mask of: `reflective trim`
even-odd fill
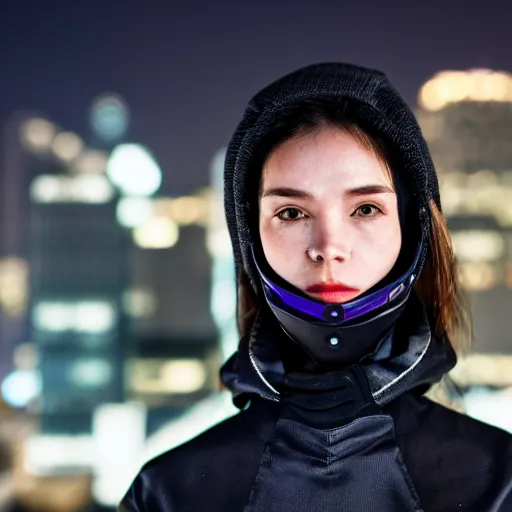
[[[280,394],[265,378],[256,363],[253,355],[252,350],[253,339],[251,338],[249,341],[249,349],[248,351],[251,363],[258,375],[262,381],[275,395],[279,396]],[[269,396],[269,398],[275,401],[279,401],[278,397]]]
[[[413,370],[414,370],[417,365],[421,362],[429,348],[431,343],[432,337],[429,333],[429,338],[427,343],[424,349],[416,361],[406,370],[390,382],[374,393],[373,394],[374,399],[378,400],[377,399],[378,396],[391,387],[403,378]]]

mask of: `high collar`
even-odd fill
[[[257,317],[249,336],[242,339],[238,350],[221,369],[221,381],[232,391],[235,404],[242,408],[255,395],[276,402],[282,401],[284,395],[289,393],[290,387],[295,387],[297,393],[313,386],[328,388],[345,375],[363,374],[374,402],[380,406],[384,406],[405,392],[421,386],[429,386],[436,382],[456,364],[456,357],[452,347],[445,338],[437,338],[433,336],[425,309],[419,300],[413,295],[409,300],[406,308],[393,330],[383,342],[374,356],[344,369],[332,370],[308,365],[307,358],[303,357],[298,348],[285,343],[279,333],[265,315],[261,314]],[[355,382],[361,382],[361,378],[356,378]]]

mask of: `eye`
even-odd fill
[[[370,218],[382,212],[377,206],[370,204],[365,204],[363,205],[362,205],[357,209],[353,215],[356,215],[360,217],[366,218]]]
[[[298,220],[304,217],[305,215],[299,210],[295,208],[287,208],[283,210],[282,210],[275,215],[281,220],[286,222],[287,221],[293,221]]]

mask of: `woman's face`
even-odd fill
[[[371,152],[350,135],[334,127],[324,127],[313,133],[289,139],[273,151],[263,168],[259,223],[260,238],[266,259],[275,272],[291,284],[308,294],[325,302],[346,302],[365,292],[385,277],[395,264],[401,248],[401,232],[396,197],[390,176],[384,164]]]

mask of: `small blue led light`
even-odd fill
[[[340,342],[339,338],[337,337],[331,337],[329,340],[329,344],[334,347],[338,345]]]

